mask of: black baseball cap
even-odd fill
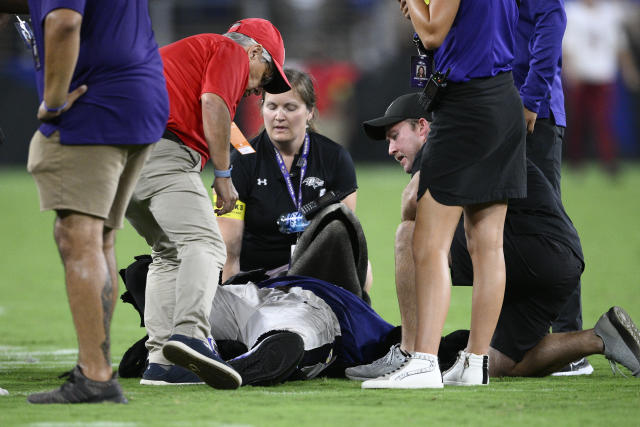
[[[386,128],[399,122],[408,119],[415,119],[424,118],[431,121],[430,113],[425,112],[419,102],[420,93],[412,93],[403,95],[395,99],[388,107],[384,116],[363,122],[363,128],[368,137],[375,140],[382,140],[386,139]]]

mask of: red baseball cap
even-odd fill
[[[285,50],[280,32],[277,29],[270,21],[258,18],[248,18],[236,22],[229,28],[228,32],[237,32],[252,38],[265,48],[271,56],[278,73],[275,73],[271,81],[262,88],[266,91],[274,94],[286,92],[291,90],[291,86],[283,71],[283,65],[285,58]]]

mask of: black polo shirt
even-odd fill
[[[549,237],[568,246],[583,263],[584,259],[580,240],[577,231],[565,210],[560,195],[542,172],[531,160],[527,159],[527,197],[523,199],[513,199],[508,201],[508,208],[505,223],[505,233],[511,233],[515,235],[541,235]]]
[[[504,229],[505,251],[505,260],[507,264],[515,263],[511,258],[522,258],[523,249],[507,244],[507,240],[516,240],[521,243],[526,241],[518,236],[540,236],[554,240],[570,250],[584,268],[584,258],[578,233],[569,217],[565,211],[559,195],[541,171],[531,160],[527,159],[527,198],[509,200]],[[462,219],[455,233],[451,248],[452,264],[452,280],[455,285],[471,286],[473,281],[473,270],[467,249],[463,223]],[[537,259],[522,259],[522,264],[528,266],[527,271],[522,272],[521,276],[528,274],[536,276],[538,269],[548,269],[556,274],[561,268],[552,269],[556,265],[565,266],[566,259],[555,259],[552,253],[537,253]],[[507,289],[520,285],[511,280],[511,276],[518,276],[512,272],[507,271]],[[543,275],[548,279],[540,279],[549,281],[549,275]],[[562,273],[557,277],[563,277]]]
[[[244,271],[259,268],[272,269],[288,263],[290,258],[291,245],[296,243],[297,234],[287,235],[279,232],[276,223],[280,215],[296,210],[275,157],[275,149],[266,132],[264,131],[250,142],[257,153],[242,155],[236,151],[232,152],[231,158],[233,183],[241,200],[246,205],[240,267]],[[306,172],[302,184],[302,204],[307,203],[319,197],[324,190],[346,191],[357,187],[355,168],[350,155],[342,146],[319,134],[310,132],[310,147]],[[290,173],[295,194],[297,199],[300,180],[299,153],[295,158]]]

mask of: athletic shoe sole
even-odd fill
[[[141,379],[140,382],[141,385],[167,386],[177,385],[181,386],[196,385],[201,385],[206,383],[202,382],[194,382],[176,383],[157,380]]]
[[[443,383],[438,383],[426,385],[420,384],[410,384],[412,385],[405,384],[401,385],[393,382],[379,382],[373,383],[363,382],[361,388],[364,389],[443,389]]]
[[[237,389],[242,383],[242,377],[230,367],[223,363],[199,353],[180,341],[168,341],[162,348],[163,355],[170,361],[193,372],[208,385],[217,389]]]
[[[283,382],[294,372],[304,355],[304,342],[298,334],[291,332],[280,332],[267,337],[244,356],[233,359],[227,362],[242,376],[242,383],[246,385],[267,386]]]

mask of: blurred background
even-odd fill
[[[409,84],[409,60],[415,51],[410,23],[400,15],[397,1],[391,0],[148,0],[157,42],[162,46],[184,37],[203,32],[223,33],[235,20],[245,17],[261,17],[271,20],[282,32],[286,48],[286,66],[303,68],[315,76],[319,111],[318,130],[348,148],[356,162],[385,161],[387,144],[371,143],[361,130],[361,121],[381,115],[390,101],[399,95],[413,90]],[[606,171],[613,175],[617,174],[619,159],[636,160],[640,154],[640,7],[640,0],[575,0],[565,2],[569,21],[565,40],[566,98],[569,120],[565,160],[580,168],[583,160],[598,159]],[[25,166],[29,139],[38,124],[35,118],[37,102],[31,57],[14,29],[15,17],[0,16],[0,125],[6,136],[6,142],[0,146],[0,167],[8,165]],[[255,135],[261,124],[257,106],[258,97],[244,99],[237,113],[236,122],[248,137]],[[598,102],[589,96],[597,85],[600,98]],[[587,108],[590,102],[599,104],[597,111]]]

